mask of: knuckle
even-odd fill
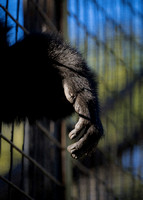
[[[64,92],[67,99],[70,103],[74,103],[74,102],[76,98],[76,96],[75,96],[73,91],[71,87],[69,87],[69,85],[65,82],[63,82]]]
[[[74,106],[76,112],[79,113],[80,113],[81,109],[80,105],[76,102]]]

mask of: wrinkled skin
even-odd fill
[[[79,119],[74,128],[69,134],[69,138],[72,140],[73,139],[78,138],[78,140],[67,148],[68,150],[71,154],[73,158],[77,159],[84,156],[89,154],[93,151],[94,151],[97,144],[99,140],[103,134],[103,129],[99,117],[97,113],[99,112],[96,103],[97,99],[96,99],[91,91],[84,90],[79,92],[75,91],[74,93],[73,88],[75,89],[72,84],[68,85],[65,80],[63,85],[65,94],[65,95],[68,101],[72,104],[73,104],[74,109],[79,115]],[[80,135],[79,139],[78,135]],[[69,83],[69,79],[68,82]]]
[[[3,75],[0,80],[1,99],[0,106],[1,104],[0,113],[0,121],[10,123],[16,120],[21,121],[28,117],[30,123],[32,123],[39,119],[45,117],[52,120],[55,120],[63,118],[69,115],[75,111],[79,115],[79,119],[74,128],[69,134],[70,139],[76,139],[76,141],[67,148],[73,158],[77,159],[92,152],[95,148],[99,140],[103,134],[103,130],[99,115],[99,105],[98,101],[96,77],[94,75],[89,69],[86,63],[80,54],[73,48],[62,40],[60,36],[48,34],[31,34],[24,39],[9,47],[7,41],[2,46],[0,43],[1,64],[4,63],[1,67],[1,72]],[[5,33],[0,30],[0,34]]]

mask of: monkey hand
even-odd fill
[[[74,91],[70,83],[70,85],[65,82],[64,87],[64,89],[65,95],[68,101],[73,104],[75,110],[78,114],[79,115],[79,119],[74,128],[69,134],[69,138],[72,139],[76,139],[76,142],[72,144],[67,148],[73,158],[77,159],[84,156],[89,154],[94,151],[97,145],[99,140],[103,134],[103,130],[102,125],[100,121],[98,111],[96,108],[96,99],[94,99],[91,91],[84,89],[78,93]]]

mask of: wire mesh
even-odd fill
[[[142,92],[143,70],[142,63],[143,39],[142,35],[143,25],[142,1],[118,0],[113,1],[107,0],[91,0],[87,1],[77,0],[69,0],[67,8],[68,23],[67,24],[67,35],[72,44],[78,48],[83,54],[91,68],[96,71],[99,81],[99,92],[101,107],[101,114],[105,132],[105,136],[99,144],[99,150],[89,159],[82,160],[82,164],[92,170],[86,177],[79,171],[74,174],[73,182],[76,186],[73,189],[73,195],[75,199],[143,199],[142,195],[143,177],[143,168],[142,161],[143,155],[142,150],[143,146],[142,129],[143,112],[142,105]]]
[[[26,122],[17,127],[14,123],[9,128],[3,124],[1,126],[1,141],[0,146],[1,150],[0,163],[0,199],[56,199],[77,200],[75,199],[88,200],[104,200],[121,199],[132,200],[143,199],[143,145],[142,128],[143,115],[142,102],[143,60],[142,56],[143,46],[143,38],[142,34],[143,28],[143,6],[141,0],[117,0],[113,1],[107,0],[72,0],[58,1],[42,0],[44,1],[24,0],[23,3],[24,7],[22,9],[22,1],[18,0],[14,2],[10,0],[0,2],[1,16],[6,19],[6,23],[13,23],[13,33],[12,44],[25,34],[29,34],[30,31],[46,31],[50,30],[57,31],[55,27],[61,28],[64,36],[70,41],[72,45],[79,49],[92,69],[97,72],[99,84],[99,96],[101,107],[101,115],[105,132],[105,136],[100,142],[99,147],[92,157],[76,162],[71,159],[69,155],[65,153],[65,144],[68,145],[69,141],[63,135],[71,129],[72,120],[70,119],[65,128],[65,122],[61,125],[46,121],[38,122],[35,126],[29,126]],[[56,8],[61,8],[63,5],[63,14],[56,13]],[[61,131],[62,137],[61,142],[57,132]]]
[[[60,143],[60,131],[61,123],[59,122],[54,123],[45,119],[41,121],[37,121],[37,124],[29,125],[28,121],[19,124],[13,123],[8,125],[3,123],[1,124],[0,137],[0,147],[1,151],[0,160],[0,200],[9,199],[22,199],[20,200],[29,199],[64,199],[63,195],[64,187],[62,181],[62,176],[61,157],[61,153],[64,149]],[[14,3],[13,0],[9,0],[5,1],[0,1],[0,19],[4,21],[6,26],[11,27],[10,34],[9,33],[10,46],[18,40],[23,38],[24,34],[29,34],[32,28],[36,31],[42,31],[42,25],[47,27],[47,29],[51,29],[56,30],[55,25],[49,20],[50,16],[46,14],[43,10],[44,5],[50,6],[54,3],[51,1],[43,1],[42,3],[30,0],[31,1],[27,1],[17,0]],[[32,23],[28,23],[28,19],[29,20],[33,21],[33,17],[37,18],[37,22],[33,25]],[[54,18],[53,10],[49,9]],[[33,10],[34,12],[31,20],[31,14]],[[27,19],[25,16],[27,13]]]

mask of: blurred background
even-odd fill
[[[142,105],[143,97],[143,6],[143,0],[53,0],[0,0],[0,17],[5,21],[5,25],[12,27],[9,34],[9,39],[11,45],[23,37],[31,31],[35,31],[46,32],[51,31],[55,32],[59,31],[63,36],[69,42],[80,51],[90,67],[97,72],[99,87],[99,96],[101,107],[101,116],[105,132],[105,135],[99,143],[97,150],[92,156],[78,161],[73,160],[67,152],[66,147],[70,142],[67,136],[68,132],[72,129],[75,123],[75,116],[70,117],[63,121],[59,121],[55,123],[46,119],[41,121],[37,121],[35,125],[30,126],[27,121],[19,125],[13,124],[9,125],[1,124],[0,145],[0,199],[19,199],[23,200],[28,199],[55,200],[59,199],[66,200],[143,200],[143,109]]]

